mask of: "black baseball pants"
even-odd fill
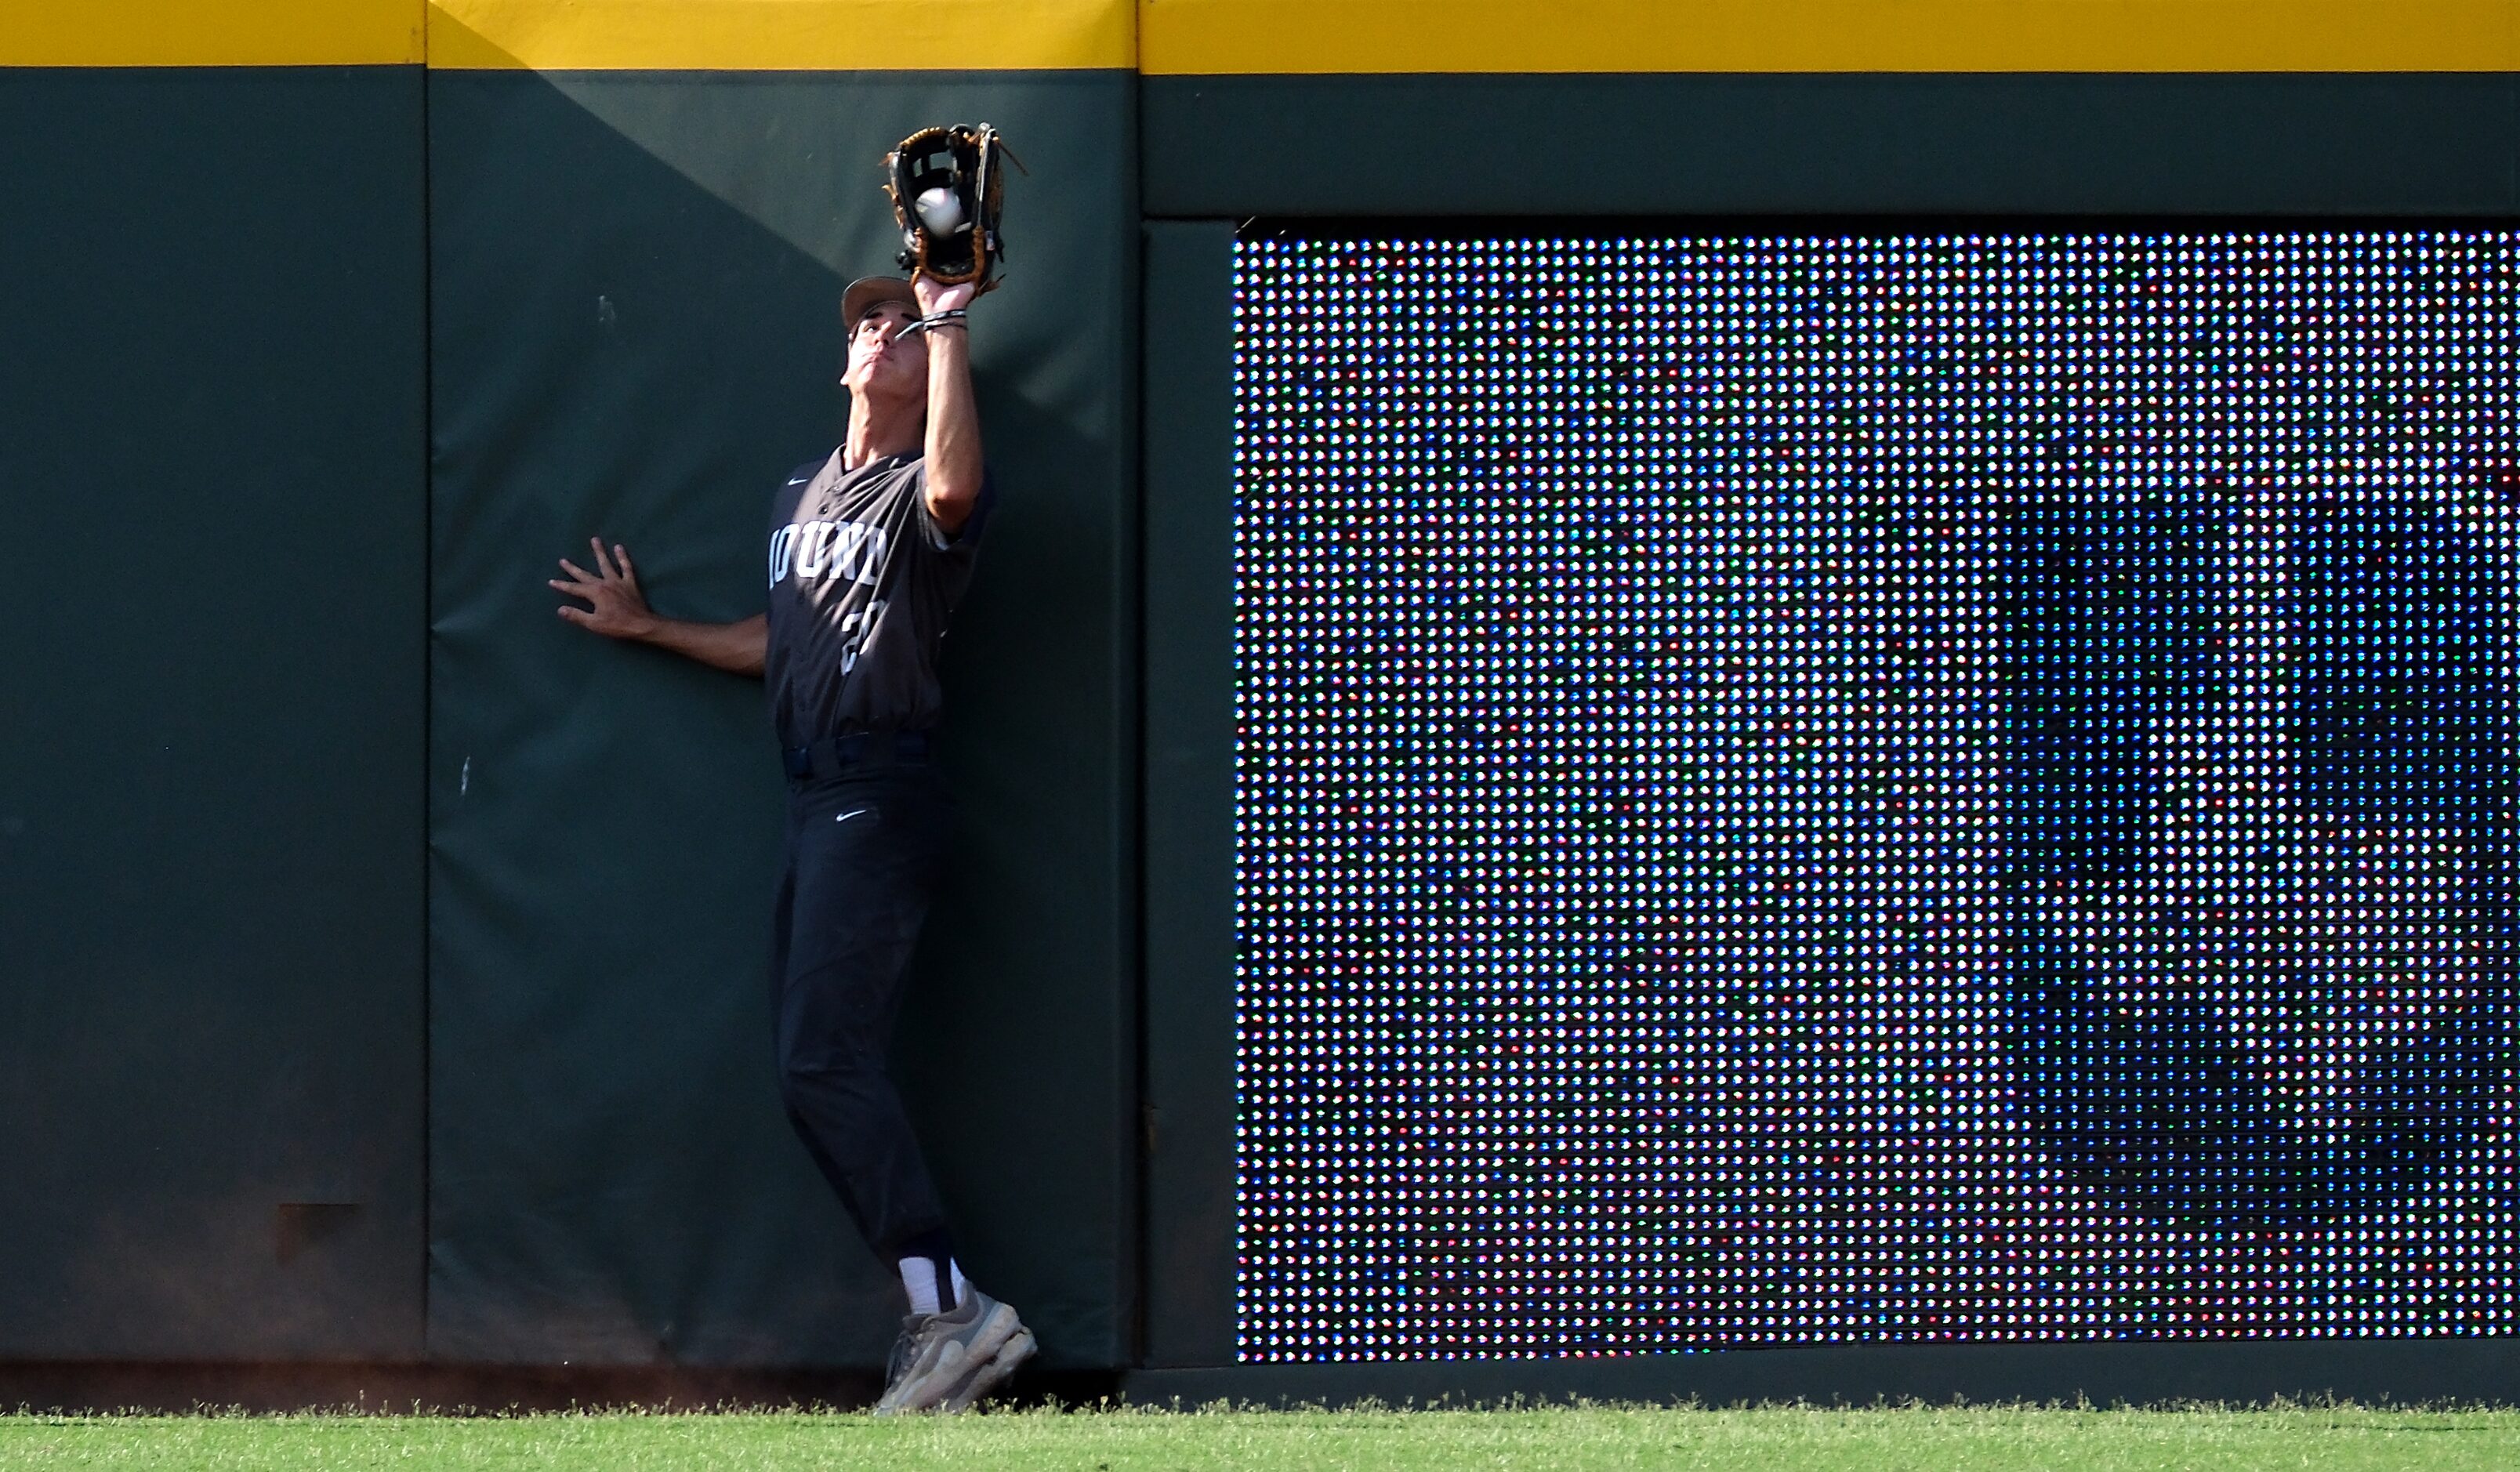
[[[773,978],[778,1073],[788,1119],[871,1247],[888,1259],[910,1240],[945,1229],[944,1219],[926,1165],[888,1068],[887,1050],[911,955],[941,874],[954,809],[939,776],[924,761],[875,765],[791,782],[785,870],[777,898]]]

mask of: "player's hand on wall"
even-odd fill
[[[602,635],[618,639],[650,638],[658,623],[639,586],[633,562],[625,547],[616,544],[608,551],[599,537],[590,540],[598,571],[591,572],[562,558],[559,563],[568,577],[550,580],[550,587],[592,606],[584,608],[565,603],[557,610],[562,618]]]

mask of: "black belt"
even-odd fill
[[[892,765],[918,765],[928,761],[933,746],[928,733],[913,731],[877,731],[854,733],[823,738],[806,746],[783,749],[783,765],[788,776],[793,780],[828,779],[852,770]]]

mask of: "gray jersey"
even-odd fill
[[[773,722],[783,748],[805,746],[821,738],[876,729],[930,730],[941,717],[942,699],[934,664],[951,614],[968,585],[991,494],[985,479],[980,504],[957,534],[948,537],[926,510],[924,458],[915,455],[878,459],[844,472],[837,449],[827,460],[798,468],[773,500],[768,556],[768,646],[765,673]]]

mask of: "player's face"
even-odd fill
[[[926,370],[926,347],[924,335],[903,335],[903,330],[917,319],[917,312],[907,303],[886,301],[862,314],[849,339],[847,364],[841,379],[852,393],[891,397],[908,397],[923,393]]]

